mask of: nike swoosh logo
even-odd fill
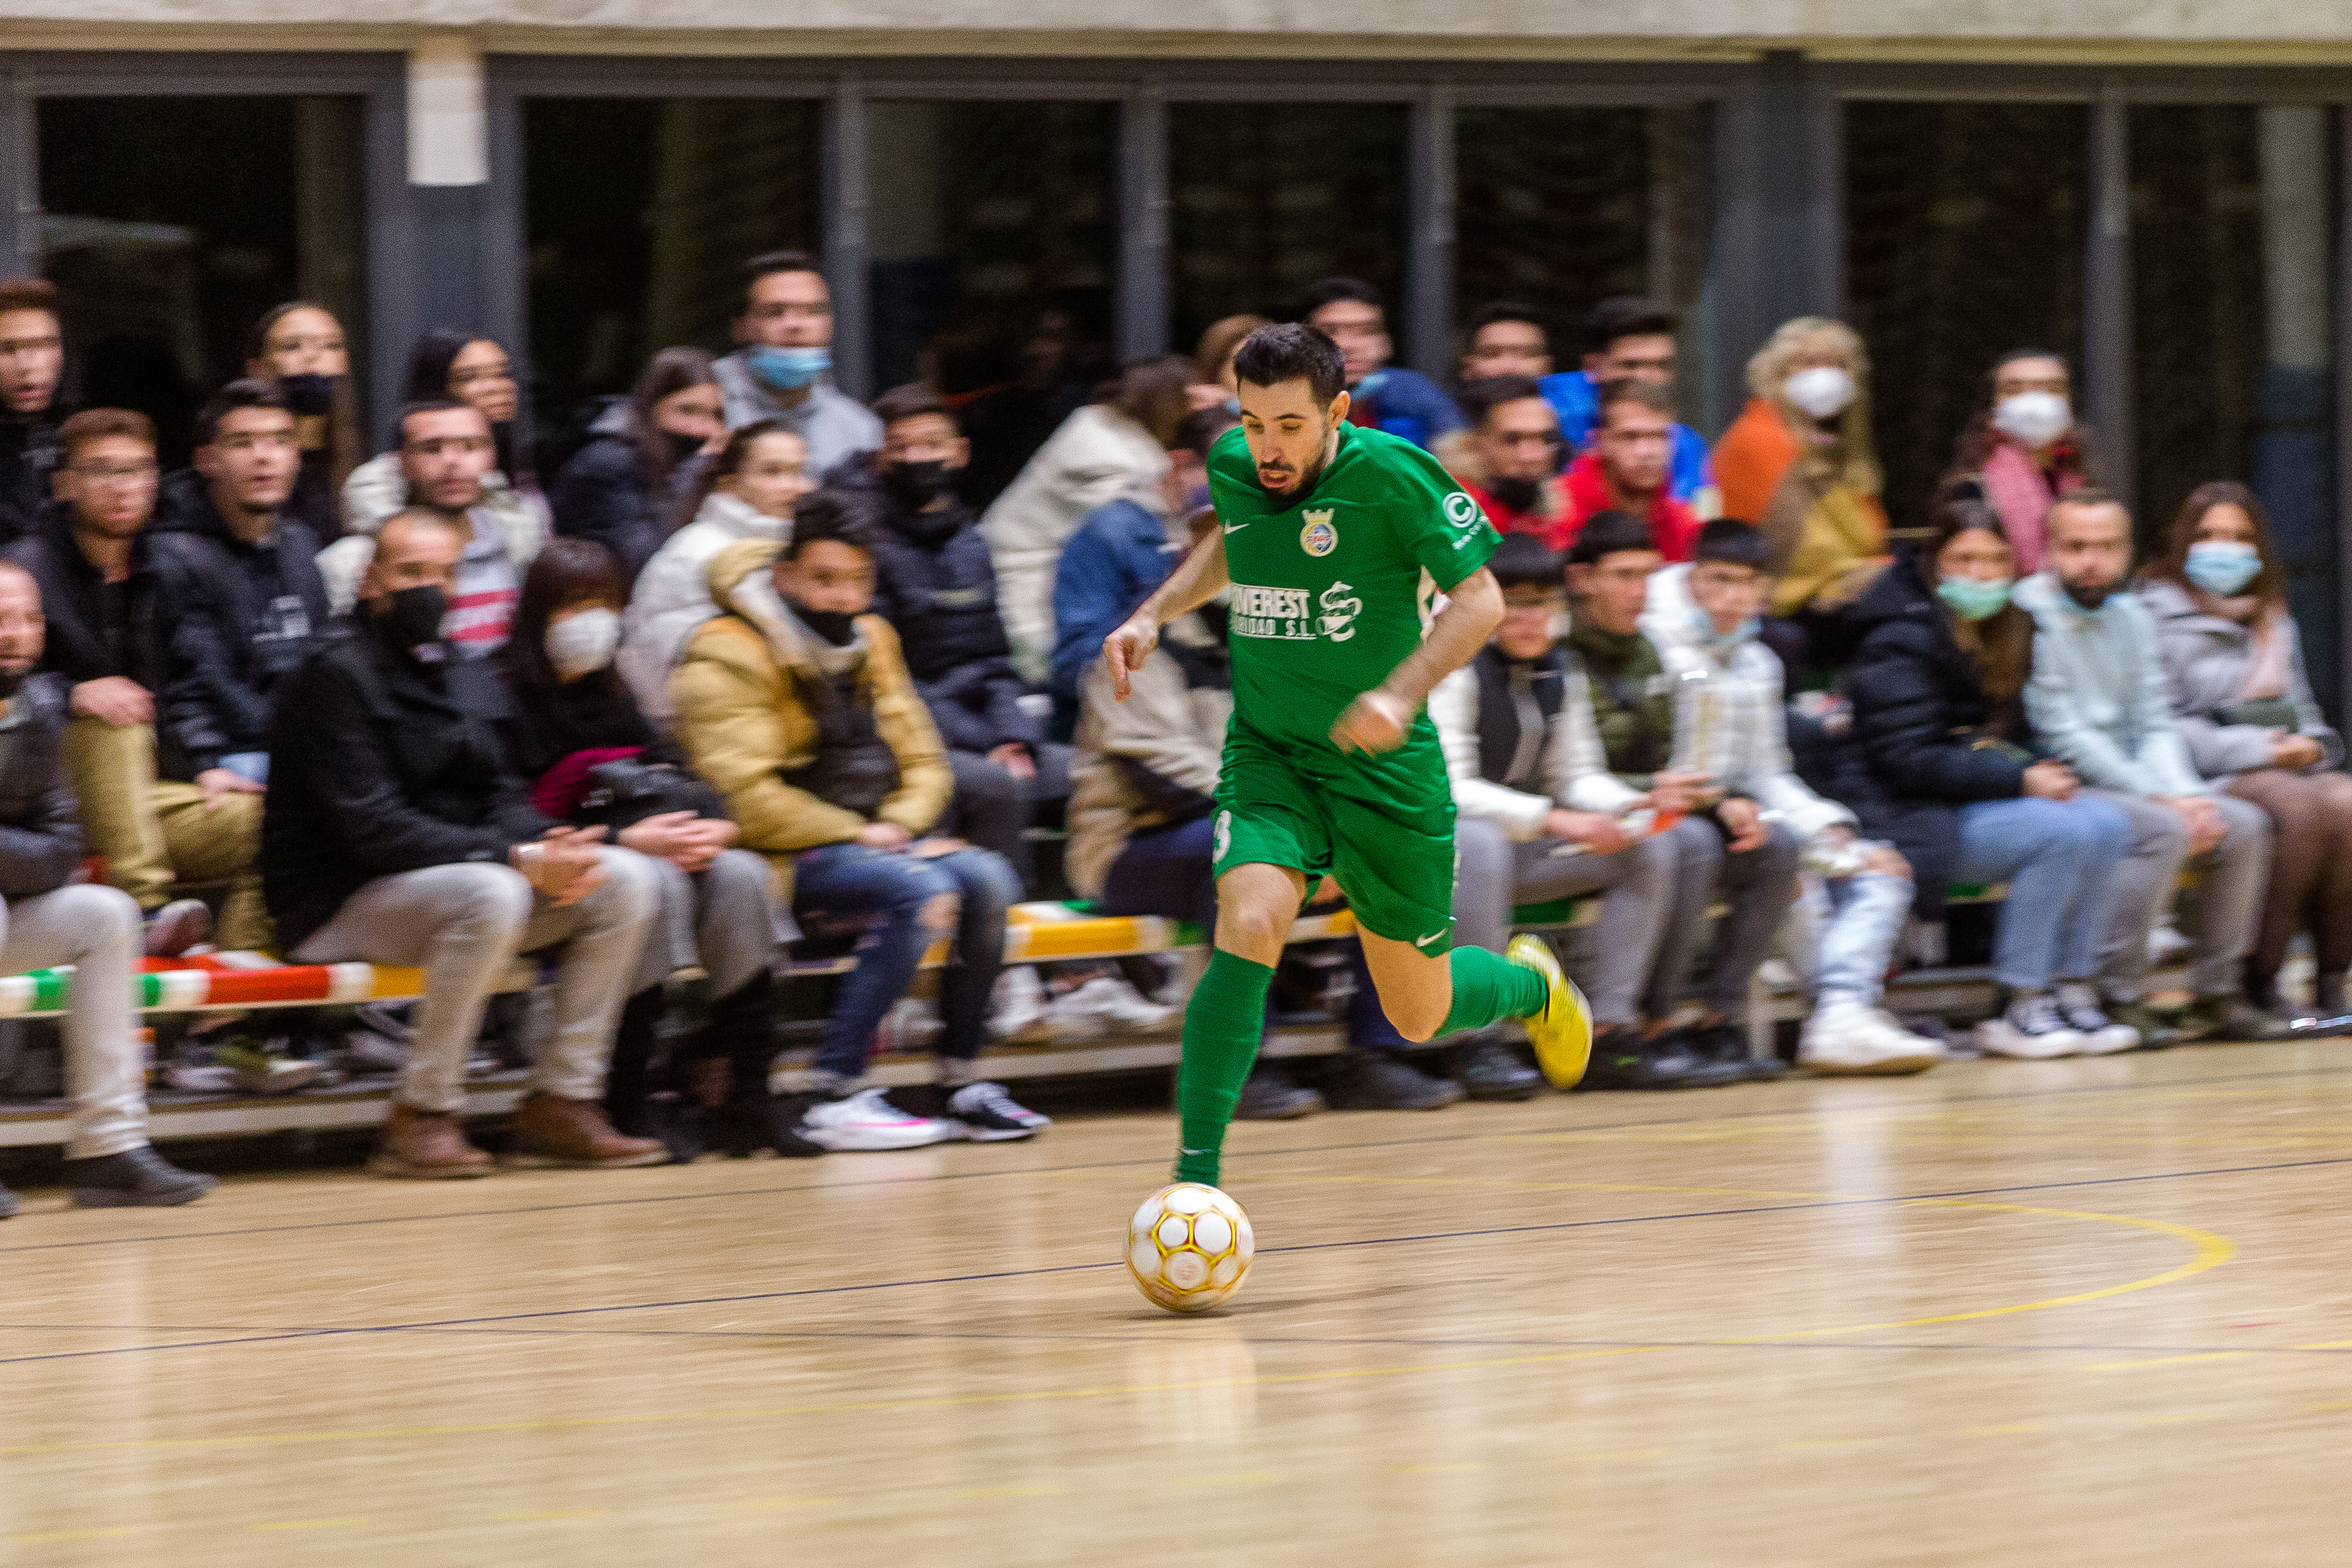
[[[1223,531],[1226,536],[1238,531],[1251,525],[1245,522],[1241,524],[1223,524]]]
[[[1445,936],[1445,932],[1442,930],[1414,939],[1414,944],[1417,947],[1425,948],[1432,943],[1441,939]]]

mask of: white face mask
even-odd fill
[[[593,608],[568,615],[550,622],[544,639],[548,657],[559,674],[568,679],[583,676],[611,664],[622,635],[620,615],[608,609]]]
[[[2043,390],[2017,393],[2000,401],[1994,409],[1993,426],[2029,447],[2038,450],[2048,447],[2071,429],[2074,419],[2067,398]]]
[[[1816,367],[1795,372],[1783,382],[1783,394],[1790,404],[1816,420],[1827,420],[1844,411],[1853,402],[1858,392],[1853,378],[1845,369],[1836,367]]]

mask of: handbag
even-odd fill
[[[724,818],[724,803],[709,786],[675,767],[628,758],[601,763],[588,769],[585,789],[573,815],[586,825],[603,825],[614,834],[648,817],[686,810],[699,818]]]

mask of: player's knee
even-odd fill
[[[1441,1031],[1448,1008],[1433,1008],[1418,998],[1391,999],[1382,997],[1382,1009],[1391,1026],[1407,1040],[1415,1044],[1426,1043]]]

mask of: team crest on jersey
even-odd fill
[[[1318,558],[1329,555],[1337,546],[1337,535],[1332,508],[1326,507],[1304,512],[1305,524],[1300,538],[1301,548],[1310,556]]]

